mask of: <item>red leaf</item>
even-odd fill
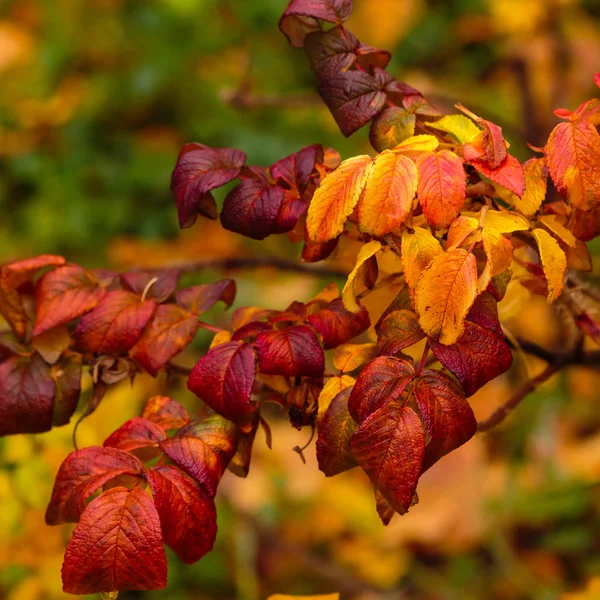
[[[357,423],[361,423],[370,415],[389,402],[398,399],[408,385],[413,379],[415,374],[412,364],[405,360],[389,356],[382,356],[374,359],[362,370],[353,388],[348,403],[349,412]]]
[[[402,350],[416,343],[425,337],[425,333],[420,328],[417,315],[411,310],[402,309],[394,311],[388,314],[377,328],[378,337],[377,348],[379,354],[388,355],[393,355]]]
[[[508,153],[505,159],[498,168],[494,169],[483,159],[474,159],[468,162],[480,173],[495,183],[501,185],[511,191],[521,199],[525,190],[525,179],[522,164],[513,156]]]
[[[115,290],[107,294],[92,311],[83,316],[74,332],[78,349],[82,352],[117,355],[124,354],[136,344],[154,312],[157,305],[156,300],[141,301],[139,296],[126,290]]]
[[[157,395],[150,398],[145,405],[142,413],[142,417],[155,423],[165,430],[179,428],[187,424],[190,420],[187,410],[179,403],[166,396]]]
[[[22,298],[18,291],[19,287],[30,280],[35,271],[50,266],[59,266],[65,264],[65,260],[62,256],[50,255],[42,255],[37,257],[7,264],[0,271],[0,312],[15,333],[22,339],[26,337],[28,326],[28,317],[26,313]]]
[[[325,242],[319,242],[305,241],[302,251],[302,261],[310,263],[318,262],[329,257],[336,248],[339,241],[339,236],[333,239]]]
[[[285,34],[292,46],[297,47],[302,47],[307,33],[320,30],[319,19],[336,24],[341,24],[350,16],[352,9],[352,0],[291,0],[279,21],[280,30]]]
[[[308,320],[310,324],[321,336],[323,341],[324,349],[328,350],[348,341],[367,330],[370,324],[368,312],[362,306],[360,311],[356,313],[352,313],[345,308],[341,298],[337,298],[330,302],[328,307],[308,316]]]
[[[180,269],[158,269],[126,272],[120,275],[120,280],[124,288],[140,296],[145,293],[145,299],[155,299],[158,303],[162,303],[170,297],[176,289],[180,275]],[[156,280],[150,285],[149,285],[152,280]]]
[[[503,136],[501,127],[489,121],[479,118],[478,123],[483,129],[483,147],[485,151],[486,161],[491,169],[497,169],[507,157],[506,143]]]
[[[411,408],[402,406],[396,402],[389,402],[367,417],[354,434],[350,442],[351,451],[360,465],[393,509],[401,514],[406,513],[411,505],[423,464],[425,449],[425,436],[420,419]]]
[[[318,143],[313,145],[304,147],[300,150],[274,163],[270,168],[271,176],[279,183],[285,183],[291,190],[296,190],[300,196],[303,196],[309,184],[317,164],[322,164],[324,159],[324,154],[322,146]]]
[[[166,438],[164,430],[158,425],[144,418],[139,417],[135,417],[125,423],[115,431],[104,441],[103,446],[115,448],[128,452],[136,449],[156,445]]]
[[[317,31],[307,35],[304,44],[306,54],[315,74],[318,79],[326,79],[341,71],[347,71],[356,61],[356,52],[359,43],[356,37],[349,31],[339,26],[326,31]]]
[[[157,375],[158,371],[176,355],[184,349],[192,342],[199,326],[197,316],[175,305],[169,304],[163,304],[157,308],[152,319],[143,332],[142,336],[128,354],[149,373],[153,376]]]
[[[260,333],[256,340],[256,347],[258,355],[260,372],[266,374],[289,376],[319,376],[323,374],[325,362],[323,351],[315,334],[307,325],[297,325],[281,331],[275,331]]]
[[[201,420],[194,421],[182,428],[172,437],[161,442],[160,447],[171,460],[199,483],[209,496],[214,497],[219,482],[229,462],[236,452],[237,442],[237,428],[232,422],[218,415],[211,415]]]
[[[360,71],[346,71],[337,74],[321,82],[319,86],[319,93],[331,112],[343,135],[348,137],[370,121],[384,106],[386,99],[385,93],[381,91],[380,86],[376,79],[367,73]]]
[[[212,550],[217,534],[216,512],[214,501],[205,495],[198,483],[173,466],[161,466],[146,470],[145,475],[149,483],[160,520],[164,542],[171,548],[183,562],[190,564],[195,562]]]
[[[55,385],[50,373],[50,368],[44,361],[39,354],[35,354],[30,358],[17,356],[9,358],[0,364],[0,436],[9,434],[26,433],[37,433],[50,430],[52,426],[55,394]]]
[[[70,321],[91,310],[105,294],[105,289],[86,271],[82,267],[75,265],[65,265],[47,273],[41,277],[36,286],[36,320],[33,332],[34,337],[56,326]]]
[[[310,200],[302,198],[294,191],[285,190],[283,201],[275,222],[271,230],[273,234],[284,233],[293,230],[301,216],[306,212]]]
[[[227,148],[213,148],[197,143],[187,143],[181,150],[171,178],[171,189],[175,197],[179,218],[179,224],[181,228],[189,227],[196,221],[198,214],[202,214],[201,207],[205,195],[213,189],[224,185],[236,178],[239,174],[240,169],[246,160],[246,154],[238,150]]]
[[[167,565],[158,515],[150,496],[140,488],[115,487],[107,491],[90,503],[74,531],[73,536],[66,549],[62,572],[63,590],[71,594],[88,594],[112,591],[145,590],[163,589],[166,585]]]
[[[77,407],[81,391],[82,363],[82,357],[79,353],[66,353],[59,363],[54,366],[51,371],[51,376],[56,386],[53,414],[53,426],[61,426],[67,424]]]
[[[423,470],[427,469],[442,457],[463,444],[471,438],[476,432],[477,424],[472,410],[465,398],[462,391],[452,378],[439,371],[433,370],[426,370],[415,380],[413,391],[429,440],[426,449]]]
[[[270,185],[259,179],[244,179],[241,183],[228,193],[224,201],[221,217],[221,223],[224,228],[251,238],[261,240],[272,233],[284,199],[284,189],[278,185],[274,184]]]
[[[347,387],[333,398],[318,425],[318,437],[316,445],[317,458],[320,470],[327,476],[332,476],[354,467],[357,463],[349,449],[350,440],[356,429],[356,424],[348,410],[348,400],[352,387]]]
[[[259,321],[252,321],[252,322],[245,324],[234,332],[231,339],[233,341],[254,341],[260,333],[273,331],[273,324]]]
[[[245,421],[249,414],[254,411],[255,407],[250,400],[256,373],[255,355],[251,345],[243,342],[229,342],[212,348],[208,353],[197,362],[187,382],[188,389],[221,415],[237,423]]]
[[[220,281],[209,284],[203,284],[180,290],[177,294],[177,301],[183,308],[197,315],[204,313],[217,303],[220,299],[228,309],[235,299],[236,291],[236,285],[234,280],[230,279],[225,279]]]
[[[490,294],[484,293],[477,300],[466,317],[464,332],[454,345],[446,346],[430,339],[429,344],[437,359],[459,379],[465,391],[467,396],[471,396],[484,385],[509,369],[512,363],[512,354],[506,342],[498,319],[496,302]]]
[[[142,472],[142,464],[134,455],[112,448],[88,447],[70,453],[62,464],[56,478],[50,502],[47,508],[45,519],[47,525],[55,525],[68,522],[77,522],[85,508],[85,501],[95,492],[110,480],[119,475],[127,473],[136,475]]]

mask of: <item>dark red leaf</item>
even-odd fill
[[[81,267],[76,265],[65,265],[47,273],[41,277],[36,286],[36,320],[33,332],[34,337],[56,326],[70,321],[91,310],[105,294],[105,289],[85,270]]]
[[[125,423],[115,431],[104,441],[103,446],[115,448],[125,451],[131,451],[140,448],[156,445],[166,438],[164,430],[158,425],[147,419],[140,417],[135,417]]]
[[[352,9],[352,0],[291,0],[279,21],[279,27],[286,36],[291,44],[296,47],[302,47],[307,34],[320,29],[319,19],[336,24],[341,24],[350,16]]]
[[[206,196],[212,189],[225,185],[237,177],[246,159],[246,153],[230,148],[213,148],[197,143],[187,143],[181,150],[171,178],[171,189],[174,195],[179,217],[179,224],[181,228],[189,227],[196,221],[198,214],[205,212]]]
[[[232,336],[232,341],[254,341],[260,333],[272,331],[273,329],[273,324],[260,321],[253,321],[241,327],[234,332]]]
[[[400,358],[389,356],[383,356],[373,359],[361,372],[353,388],[348,403],[349,412],[357,423],[362,423],[366,418],[385,404],[399,398],[405,389],[415,376],[413,365],[407,361]]]
[[[134,293],[124,290],[115,290],[107,294],[92,311],[83,316],[74,332],[78,349],[82,352],[117,355],[126,353],[137,343],[156,308],[157,303],[154,299],[141,302],[141,298]]]
[[[391,507],[400,514],[406,513],[411,505],[422,468],[425,451],[425,436],[420,419],[411,408],[402,406],[397,402],[389,402],[367,417],[352,437],[350,444],[352,454]]]
[[[180,290],[177,294],[177,301],[183,308],[197,315],[201,314],[208,310],[220,300],[229,308],[235,299],[236,291],[236,285],[234,280],[230,279],[226,279],[209,284],[203,284]]]
[[[285,233],[293,230],[301,216],[306,212],[310,200],[299,197],[295,192],[285,190],[284,198],[276,220],[272,228],[271,233],[277,234],[281,233]]]
[[[117,476],[125,473],[136,475],[142,472],[142,464],[135,456],[114,448],[88,447],[70,453],[62,464],[56,478],[50,502],[47,508],[45,519],[48,525],[55,525],[68,522],[77,522],[85,508],[85,501],[95,492],[110,480]]]
[[[228,193],[224,201],[221,217],[222,226],[226,229],[254,239],[263,239],[272,233],[276,221],[284,199],[284,189],[278,185],[269,185],[258,179],[244,179],[241,183]]]
[[[188,346],[192,341],[199,327],[197,316],[192,313],[172,304],[163,304],[158,306],[152,319],[145,329],[141,337],[128,354],[152,376],[157,376],[158,371],[176,355]]]
[[[187,424],[190,420],[187,410],[179,403],[166,396],[157,395],[150,398],[145,405],[142,413],[142,417],[155,423],[165,430],[179,428]]]
[[[251,402],[251,395],[255,379],[256,369],[254,350],[250,344],[239,342],[229,342],[212,348],[208,353],[197,362],[187,382],[188,389],[221,415],[237,423],[244,422],[255,407]]]
[[[229,462],[236,452],[237,442],[237,428],[232,422],[218,415],[211,415],[201,420],[194,421],[182,428],[172,437],[161,442],[160,447],[171,460],[199,483],[209,496],[214,497],[219,482]]]
[[[164,542],[171,548],[184,563],[192,564],[212,550],[217,534],[216,511],[213,499],[205,495],[199,484],[174,466],[161,466],[146,470],[145,475],[149,483],[160,520]]]
[[[53,426],[61,426],[67,424],[77,407],[81,391],[82,363],[82,357],[79,353],[70,352],[65,355],[60,362],[53,367],[51,371],[51,376],[54,381],[56,387],[53,413]]]
[[[303,196],[308,186],[317,164],[322,164],[324,159],[324,151],[320,144],[313,145],[304,147],[300,150],[274,163],[270,168],[271,175],[277,182],[286,184],[291,189],[297,190],[299,195]]]
[[[318,376],[323,374],[325,361],[322,348],[313,330],[305,325],[297,325],[281,331],[272,331],[259,334],[256,341],[256,347],[258,355],[260,372],[267,374],[289,376]]]
[[[356,37],[349,31],[339,26],[326,31],[318,31],[308,34],[305,39],[304,46],[306,54],[315,74],[318,79],[326,79],[341,71],[346,71],[357,61],[355,52],[359,43]]]
[[[326,242],[319,242],[305,241],[302,251],[302,261],[310,263],[318,262],[329,257],[336,248],[339,241],[339,236]]]
[[[416,343],[425,337],[425,334],[420,327],[417,316],[413,311],[403,309],[391,312],[382,321],[377,328],[378,337],[377,348],[379,354],[388,355],[393,355],[402,350]]]
[[[390,52],[361,43],[360,42],[356,50],[356,62],[359,67],[364,70],[370,72],[376,69],[379,70],[383,70],[388,64],[391,58]]]
[[[348,386],[334,397],[318,425],[318,437],[316,445],[317,458],[320,470],[327,476],[332,476],[356,466],[356,462],[349,449],[350,440],[356,429],[356,424],[348,410],[348,399],[352,390]]]
[[[120,280],[123,287],[140,296],[145,293],[145,299],[155,299],[159,304],[168,299],[175,292],[180,276],[180,269],[157,269],[125,272],[120,275]]]
[[[367,330],[370,324],[369,316],[367,310],[362,307],[360,311],[356,313],[352,313],[345,308],[341,298],[337,298],[330,302],[328,307],[308,316],[308,319],[313,328],[321,335],[323,341],[324,349],[328,350],[348,341]]]
[[[55,394],[55,385],[50,373],[50,368],[44,361],[39,354],[35,354],[30,358],[17,356],[9,358],[0,364],[0,436],[9,434],[26,433],[37,433],[50,430],[52,426]]]
[[[81,518],[66,549],[62,571],[63,591],[72,594],[89,594],[110,591],[145,590],[163,589],[166,585],[167,575],[167,565],[158,514],[150,496],[143,490],[137,487],[130,490],[124,487],[116,487],[107,491],[90,503]]]
[[[465,398],[462,389],[451,377],[439,371],[433,370],[424,370],[414,383],[413,392],[429,439],[426,449],[423,470],[427,469],[442,457],[463,444],[471,438],[476,432],[477,424],[472,410]]]
[[[454,345],[445,346],[433,340],[428,343],[439,362],[454,373],[461,383],[467,396],[471,396],[485,384],[508,370],[512,363],[512,354],[508,345],[505,340],[498,318],[496,300],[487,292],[479,297],[466,317],[464,332]]]
[[[386,99],[385,93],[381,91],[378,83],[375,78],[365,72],[359,71],[348,71],[339,73],[321,82],[319,86],[319,93],[331,112],[343,135],[348,137],[370,121],[384,106]]]

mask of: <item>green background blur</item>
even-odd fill
[[[320,143],[338,148],[344,158],[369,151],[366,129],[344,140],[314,90],[314,79],[302,51],[291,48],[276,27],[286,0],[0,0],[0,262],[41,253],[58,253],[90,267],[160,266],[253,253],[298,256],[299,248],[280,235],[261,244],[236,237],[206,221],[181,234],[168,184],[180,145],[188,141],[244,149],[251,164],[267,165],[307,144]],[[421,503],[386,529],[379,524],[368,482],[354,471],[328,481],[318,471],[311,455],[305,468],[290,448],[308,438],[275,418],[275,448],[271,453],[260,444],[247,482],[226,475],[218,501],[220,531],[216,550],[195,566],[184,566],[170,556],[168,590],[125,597],[261,600],[272,592],[309,593],[342,592],[342,600],[461,599],[553,599],[574,588],[591,586],[577,598],[600,598],[595,574],[600,574],[600,429],[598,372],[573,369],[525,401],[516,421],[485,439],[476,439],[426,475],[420,489]],[[523,160],[527,142],[542,146],[555,122],[553,107],[572,107],[597,93],[592,77],[600,67],[600,3],[596,0],[357,0],[348,26],[362,42],[392,50],[390,73],[416,87],[446,112],[457,102],[502,126],[513,152]],[[60,563],[69,528],[46,528],[42,517],[56,470],[70,449],[71,426],[38,437],[22,436],[0,440],[0,599],[49,600],[66,597],[60,590]],[[142,378],[132,387],[117,387],[80,429],[80,445],[98,444],[123,421],[137,414],[144,400],[167,384]],[[282,308],[293,299],[307,300],[324,282],[311,278],[244,273],[236,303]],[[560,326],[544,304],[524,307],[521,326],[530,338],[547,345],[560,340]],[[510,381],[501,379],[474,397],[474,409],[483,415],[510,392]],[[194,407],[184,388],[170,384],[169,393]],[[196,354],[208,340],[196,341]],[[219,276],[209,271],[202,281]]]

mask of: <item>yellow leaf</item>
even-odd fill
[[[391,232],[404,222],[407,216],[411,211],[417,187],[418,173],[414,162],[406,156],[386,150],[375,158],[367,179],[363,194],[358,203],[358,226],[360,231],[376,236],[381,237]]]
[[[328,379],[320,393],[318,400],[318,419],[320,420],[326,411],[334,397],[346,388],[353,386],[356,380],[352,377],[348,375],[344,375],[337,377],[332,377]]]
[[[372,162],[370,156],[362,155],[344,161],[324,179],[316,190],[309,206],[306,225],[309,239],[316,242],[325,242],[338,236],[343,230],[347,219],[354,209],[363,190]]]
[[[435,257],[428,268],[423,272],[419,280],[416,291],[416,306],[421,327],[428,335],[439,339],[440,343],[447,345],[454,344],[462,334],[464,330],[464,318],[474,302],[477,295],[477,263],[474,255],[463,249],[452,249]]]
[[[333,358],[333,363],[336,369],[343,372],[349,372],[366,363],[374,356],[376,345],[372,343],[366,343],[364,344],[345,344],[338,347],[335,351]]]
[[[224,330],[216,333],[211,342],[209,350],[215,347],[228,342],[231,341],[232,334],[228,331]]]
[[[558,219],[556,215],[543,215],[537,221],[542,224],[557,237],[561,239],[567,246],[575,247],[577,239]]]
[[[544,158],[533,158],[523,163],[523,168],[525,179],[525,191],[522,198],[510,193],[509,202],[515,206],[517,210],[527,216],[531,216],[536,213],[545,198],[547,189],[547,171]]]
[[[355,282],[357,274],[362,264],[371,257],[381,250],[381,242],[374,240],[362,246],[362,247],[357,257],[357,260],[354,268],[349,275],[343,290],[342,293],[342,300],[347,310],[354,313],[359,312],[361,308],[356,299],[355,294]]]
[[[411,136],[393,148],[393,151],[408,155],[411,155],[415,153],[435,151],[439,145],[439,141],[435,136],[426,134]]]
[[[406,281],[411,289],[416,286],[421,274],[434,258],[444,252],[439,242],[431,233],[428,229],[420,228],[416,228],[411,231],[405,230],[402,235],[401,252],[402,263]]]
[[[487,287],[492,277],[501,273],[507,269],[512,262],[513,252],[513,247],[511,241],[493,229],[484,228],[483,233],[483,245],[487,260],[486,265],[479,280],[479,293],[483,292]]]
[[[527,218],[520,214],[515,212],[492,210],[487,210],[482,220],[481,218],[481,213],[464,212],[464,215],[481,220],[483,228],[493,229],[498,233],[510,233],[516,231],[522,231],[530,229],[530,224]]]
[[[560,247],[557,241],[548,233],[542,229],[536,228],[532,232],[536,240],[540,254],[540,258],[548,286],[548,302],[552,302],[559,297],[562,292],[564,284],[564,277],[567,265],[567,260],[565,254]]]
[[[457,115],[459,114],[445,116],[434,122],[427,122],[426,125],[444,131],[453,135],[460,143],[465,144],[473,140],[476,136],[480,134],[482,130],[476,126],[472,120],[463,115]]]

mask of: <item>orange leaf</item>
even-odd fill
[[[462,161],[457,155],[445,149],[439,153],[419,156],[416,161],[419,173],[418,196],[424,215],[431,226],[437,228],[447,228],[452,222],[464,204],[466,189],[466,180]]]
[[[358,225],[361,232],[368,233],[375,236],[382,237],[391,232],[404,222],[411,209],[417,186],[418,174],[414,162],[405,156],[386,150],[376,157],[368,176],[363,194],[358,204]]]
[[[336,369],[342,372],[350,372],[369,361],[375,355],[375,344],[369,343],[363,344],[347,344],[339,346],[335,351],[333,358],[333,363]]]
[[[322,418],[329,405],[335,396],[336,396],[343,390],[354,385],[355,383],[355,379],[348,375],[343,375],[341,376],[328,378],[320,393],[318,400],[318,421]]]
[[[439,338],[440,343],[447,345],[455,343],[464,330],[464,318],[475,300],[477,293],[477,265],[475,256],[463,249],[452,249],[433,259],[430,265],[423,273],[417,286],[416,295],[416,306],[421,327],[430,337]]]
[[[356,292],[356,277],[362,265],[370,258],[376,255],[381,249],[381,242],[374,240],[362,246],[359,252],[355,266],[348,278],[342,292],[342,298],[345,308],[352,313],[360,312],[361,308],[357,301],[355,296]]]
[[[492,181],[504,187],[520,198],[523,194],[525,190],[525,181],[522,164],[513,156],[508,153],[503,162],[496,168],[492,168],[486,160],[477,158],[467,162],[477,169],[477,171]]]
[[[567,265],[567,262],[565,254],[555,239],[543,229],[536,228],[532,232],[536,240],[544,273],[548,286],[548,302],[552,302],[559,297],[562,292],[564,284],[564,277]]]
[[[413,230],[407,230],[402,233],[401,254],[403,268],[406,281],[411,289],[416,286],[421,274],[429,265],[434,258],[444,252],[439,242],[431,233],[428,229],[420,228],[416,228]]]
[[[515,207],[522,213],[527,216],[535,214],[540,207],[546,195],[547,187],[547,170],[544,158],[533,158],[523,163],[523,168],[525,179],[525,191],[521,199],[513,195],[511,200]]]
[[[338,236],[343,230],[347,219],[354,209],[363,190],[372,163],[370,156],[362,155],[344,161],[323,180],[315,192],[308,210],[306,226],[309,240],[317,242],[325,242]]]

